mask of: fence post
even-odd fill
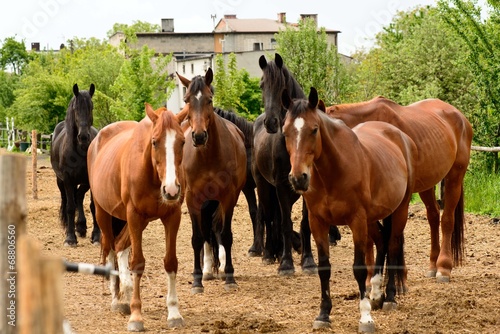
[[[19,236],[26,232],[26,218],[27,214],[26,197],[26,186],[25,182],[26,176],[26,161],[24,156],[13,154],[0,154],[0,273],[1,277],[0,286],[0,333],[10,334],[14,333],[18,333],[18,319],[19,313],[18,300],[17,296],[19,291],[17,269],[18,254],[17,243]]]
[[[32,160],[32,194],[34,200],[38,199],[37,186],[37,132],[36,130],[32,130],[32,144],[31,148]]]

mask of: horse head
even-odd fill
[[[275,55],[275,59],[268,62],[263,55],[259,59],[259,65],[263,72],[260,84],[263,94],[264,110],[265,112],[264,125],[268,133],[277,133],[283,125],[284,118],[286,111],[281,102],[282,92],[287,89],[292,98],[306,98],[300,86],[285,66],[282,58],[277,52]]]
[[[79,91],[78,85],[74,83],[73,90],[74,96],[70,105],[70,109],[67,114],[69,117],[73,116],[73,127],[76,128],[76,137],[79,148],[86,152],[93,138],[91,130],[93,123],[93,105],[92,98],[95,91],[95,87],[92,83],[88,91]]]
[[[289,175],[289,180],[295,191],[301,194],[309,189],[310,173],[314,161],[321,153],[321,135],[319,130],[320,126],[320,119],[317,111],[318,101],[318,95],[316,89],[311,87],[310,93],[308,99],[291,99],[286,90],[282,92],[282,104],[287,110],[283,131],[285,138],[287,150],[290,156],[291,168]]]
[[[206,145],[208,138],[208,127],[214,116],[213,105],[212,101],[213,91],[211,85],[213,78],[213,73],[210,67],[204,76],[195,76],[191,81],[177,73],[178,76],[182,83],[187,89],[184,99],[185,102],[188,107],[187,115],[187,119],[192,130],[193,145],[196,147]]]
[[[180,124],[184,117],[184,112],[175,115],[169,110],[163,107],[155,110],[147,103],[145,104],[146,114],[153,123],[151,134],[151,156],[153,165],[161,182],[161,193],[162,199],[166,202],[176,202],[180,199],[181,189],[184,182],[183,172],[181,167],[183,154],[183,147],[185,140]]]

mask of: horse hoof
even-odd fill
[[[128,331],[133,332],[143,332],[144,330],[144,325],[142,321],[130,321],[128,324],[127,329]]]
[[[101,245],[100,241],[91,241],[91,243],[93,246],[100,247]]]
[[[191,293],[192,295],[196,294],[200,294],[204,292],[204,287],[192,287],[191,289]]]
[[[215,279],[215,275],[214,277],[213,273],[204,273],[202,278],[204,282],[205,281],[213,280]]]
[[[293,267],[292,269],[279,269],[278,271],[278,275],[281,276],[293,276],[295,271],[294,271]]]
[[[263,256],[262,261],[265,265],[271,265],[275,263],[275,259],[273,258],[264,258]]]
[[[256,251],[252,250],[249,250],[248,253],[248,257],[258,257],[262,256],[262,255],[261,251],[260,253]]]
[[[238,287],[236,283],[228,283],[230,284],[225,284],[224,287],[225,291],[229,291],[228,292],[237,290],[237,286]]]
[[[176,318],[170,319],[167,320],[167,324],[168,328],[176,328],[183,327],[184,325],[184,320],[181,316],[180,318]]]
[[[66,247],[77,247],[77,242],[72,240],[65,240],[63,245]]]
[[[379,298],[381,299],[370,299],[370,303],[372,310],[380,309],[384,307],[386,303],[384,303],[383,298]]]
[[[331,328],[331,323],[326,321],[315,320],[313,323],[313,329],[330,328]]]
[[[449,276],[445,276],[439,272],[437,272],[436,277],[436,281],[439,283],[448,283],[450,282],[450,278]]]
[[[426,277],[428,278],[432,278],[436,277],[437,271],[438,270],[430,270],[426,273]]]
[[[131,313],[130,304],[126,303],[116,303],[111,305],[111,311],[116,312],[118,312],[125,315],[130,315]]]
[[[383,311],[385,311],[389,312],[397,309],[397,303],[393,302],[384,302],[382,308]]]
[[[358,333],[371,333],[375,332],[375,323],[373,322],[370,322],[366,323],[359,323],[358,329]]]
[[[307,275],[314,275],[318,273],[317,266],[311,266],[307,267],[303,267],[302,269],[302,272]]]

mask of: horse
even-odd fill
[[[369,101],[358,103],[336,105],[326,108],[326,113],[331,117],[343,120],[349,127],[353,127],[363,122],[377,120],[390,123],[406,133],[415,143],[419,152],[416,173],[416,182],[414,191],[418,193],[426,207],[431,237],[430,263],[427,277],[435,277],[438,282],[449,282],[453,265],[458,265],[462,263],[464,248],[464,221],[463,182],[469,161],[473,131],[469,122],[461,112],[453,106],[438,99],[429,99],[417,102],[407,106],[402,106],[384,97],[376,97]],[[436,199],[434,186],[445,179],[444,196],[444,205],[441,220],[442,242],[439,246],[440,208]]]
[[[332,118],[317,109],[318,101],[317,91],[312,87],[308,99],[291,99],[285,90],[282,96],[282,103],[287,109],[283,129],[287,150],[290,156],[291,169],[289,175],[290,182],[294,190],[301,193],[306,202],[309,214],[309,222],[318,253],[318,270],[321,286],[321,296],[320,313],[313,323],[313,328],[330,327],[329,315],[332,307],[329,281],[331,273],[328,233],[330,225],[348,225],[352,232],[354,244],[354,275],[359,287],[361,316],[359,324],[359,332],[371,332],[375,330],[375,325],[370,314],[371,308],[370,299],[366,293],[367,268],[365,262],[366,245],[369,237],[378,229],[377,221],[391,216],[389,226],[383,226],[384,251],[381,255],[387,254],[388,281],[386,288],[386,303],[392,307],[396,291],[401,287],[404,275],[403,232],[407,220],[409,204],[413,190],[415,179],[417,148],[409,136],[391,124],[384,122],[366,122],[352,129],[343,122]],[[379,257],[377,253],[377,265],[383,264]],[[372,293],[380,287],[373,286]]]
[[[165,230],[166,250],[164,260],[164,268],[167,274],[168,284],[168,293],[166,297],[168,312],[167,327],[183,327],[184,321],[180,313],[176,288],[176,278],[178,267],[178,261],[176,255],[176,240],[181,218],[181,207],[184,197],[184,178],[181,166],[185,139],[180,124],[185,112],[175,115],[164,107],[155,110],[146,102],[145,107],[146,115],[140,122],[130,121],[122,121],[110,124],[103,128],[89,147],[88,156],[88,168],[90,185],[94,198],[97,221],[102,231],[102,243],[101,248],[102,260],[119,269],[119,278],[111,277],[110,287],[112,299],[111,307],[113,311],[129,314],[128,331],[144,331],[144,324],[141,312],[140,283],[145,267],[145,260],[142,249],[142,234],[149,222],[160,218]]]
[[[253,163],[252,167],[257,186],[257,190],[259,201],[259,211],[258,220],[264,221],[266,225],[266,247],[263,258],[264,262],[271,263],[281,258],[277,274],[284,275],[291,275],[295,272],[291,251],[293,239],[293,224],[291,218],[291,210],[293,205],[301,196],[293,191],[288,180],[288,174],[290,170],[290,162],[281,128],[285,110],[281,103],[281,92],[286,89],[293,98],[305,98],[302,88],[284,65],[281,56],[276,53],[275,59],[268,62],[264,56],[259,57],[259,65],[263,72],[260,84],[263,95],[265,113],[259,116],[254,123]],[[307,207],[303,201],[303,213],[300,225],[302,250],[301,255],[301,266],[304,273],[314,273],[316,269],[311,248],[309,224],[307,216]]]
[[[221,117],[235,124],[244,135],[245,141],[244,139],[247,161],[247,170],[246,181],[242,191],[245,196],[248,206],[254,235],[254,239],[253,243],[248,251],[248,255],[252,257],[261,255],[263,250],[263,239],[258,237],[263,235],[261,231],[259,234],[259,227],[257,224],[257,213],[258,209],[257,204],[257,200],[255,192],[256,184],[252,174],[252,155],[253,133],[253,123],[233,112],[214,107],[214,112]]]
[[[82,205],[86,192],[90,189],[87,171],[87,151],[90,144],[97,134],[97,129],[93,127],[93,106],[92,97],[95,91],[95,87],[92,83],[88,91],[79,91],[78,84],[73,85],[73,96],[67,109],[65,120],[57,124],[53,133],[50,150],[51,164],[57,178],[57,183],[61,196],[61,203],[59,212],[61,224],[65,231],[66,236],[64,246],[77,246],[77,236],[84,238],[87,230],[85,213]],[[100,231],[96,221],[93,201],[91,196],[90,208],[93,220],[93,230],[91,236],[91,244],[100,244]],[[75,215],[78,211],[75,235]]]
[[[186,176],[186,203],[192,223],[192,244],[194,255],[194,267],[192,289],[192,293],[203,293],[204,289],[202,279],[206,280],[214,277],[214,270],[218,273],[218,267],[224,270],[220,277],[225,277],[225,290],[230,291],[236,289],[237,285],[234,276],[231,251],[233,239],[231,227],[233,212],[240,193],[246,183],[247,169],[247,157],[244,143],[245,139],[243,133],[232,123],[218,116],[214,111],[212,100],[213,90],[211,85],[213,78],[213,73],[210,67],[204,76],[195,76],[191,81],[177,73],[181,82],[187,89],[184,99],[186,103],[187,115],[187,127],[185,131],[186,144],[184,148],[184,160],[182,165]],[[203,247],[203,272],[200,266]]]

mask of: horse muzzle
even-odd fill
[[[274,117],[270,117],[272,118],[265,118],[264,121],[264,125],[267,132],[273,134],[278,132],[278,119]]]
[[[294,190],[295,191],[300,194],[307,191],[309,186],[309,175],[306,173],[302,173],[297,176],[290,174],[289,175],[289,180]]]
[[[208,134],[207,131],[198,132],[194,132],[193,130],[192,134],[193,146],[197,147],[200,146],[205,146],[207,142],[208,138]]]
[[[162,198],[168,202],[177,201],[180,197],[181,192],[181,188],[180,185],[176,184],[171,186],[162,185],[161,190]]]

